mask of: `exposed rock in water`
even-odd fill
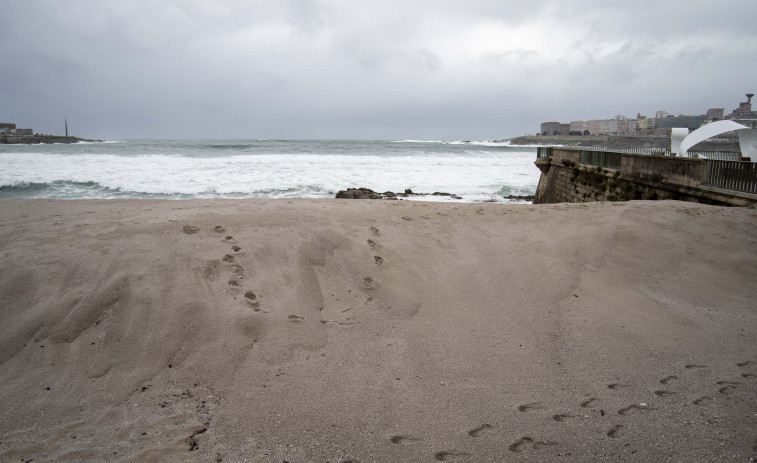
[[[336,194],[336,198],[341,199],[382,199],[381,195],[367,188],[350,188],[346,190],[341,190]]]
[[[431,193],[415,193],[410,189],[405,189],[404,193],[396,193],[389,191],[381,193],[376,192],[370,189],[361,187],[362,188],[349,188],[346,190],[341,190],[336,194],[336,198],[341,199],[381,199],[396,200],[400,198],[405,198],[413,196],[447,196],[453,199],[462,199],[461,197],[450,193],[437,192]]]
[[[515,200],[529,201],[533,201],[535,197],[534,195],[509,195],[504,197],[504,199]]]

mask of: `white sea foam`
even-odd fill
[[[407,187],[418,193],[448,192],[461,196],[467,201],[482,201],[501,198],[509,194],[534,194],[540,171],[533,166],[534,153],[530,151],[500,151],[483,146],[452,147],[442,151],[382,151],[384,144],[362,149],[353,145],[317,146],[300,143],[287,151],[265,145],[253,154],[248,154],[251,144],[237,141],[219,145],[208,144],[192,148],[192,155],[180,154],[188,150],[145,143],[118,147],[121,152],[109,152],[90,146],[71,152],[74,148],[52,147],[46,152],[0,152],[0,186],[9,191],[0,194],[7,196],[18,190],[30,196],[59,197],[174,197],[178,198],[253,197],[293,197],[316,198],[333,197],[337,191],[351,187],[366,187],[378,191],[404,191]],[[336,151],[341,149],[345,154],[313,154],[308,151]],[[433,200],[446,200],[450,198],[427,197]],[[41,194],[32,189],[36,185]]]

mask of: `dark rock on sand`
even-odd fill
[[[415,193],[410,189],[405,189],[403,193],[396,193],[389,191],[379,193],[367,188],[362,187],[360,188],[349,188],[346,190],[341,190],[336,194],[336,198],[341,199],[381,199],[396,200],[399,198],[406,198],[412,196],[447,196],[454,199],[462,199],[461,197],[450,193],[438,192],[430,193]]]
[[[514,200],[533,201],[535,197],[534,195],[509,195],[504,197],[504,199]]]

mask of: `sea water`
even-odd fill
[[[459,196],[462,200],[439,196],[415,197],[422,200],[488,201],[506,201],[505,195],[533,195],[538,184],[539,170],[534,166],[535,148],[511,146],[506,142],[378,141],[235,140],[131,140],[96,143],[19,145],[0,145],[0,197],[74,199],[107,198],[162,199],[224,198],[333,198],[338,191],[353,187],[366,187],[378,192],[412,190],[416,193],[446,192]]]

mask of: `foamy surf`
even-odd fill
[[[534,149],[487,142],[466,143],[406,142],[242,140],[174,141],[136,141],[75,145],[0,146],[0,197],[34,197],[67,199],[90,198],[155,198],[178,199],[205,198],[330,198],[340,190],[352,187],[364,187],[379,191],[401,192],[408,188],[421,192],[445,192],[457,195],[467,202],[504,201],[503,196],[534,194],[540,173],[533,165]],[[451,200],[451,198],[428,198],[428,200]]]

